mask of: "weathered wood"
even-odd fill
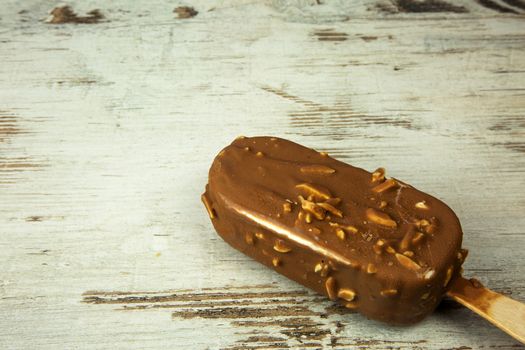
[[[87,23],[50,24],[43,21],[58,3],[30,0],[22,2],[9,0],[0,7],[0,280],[0,348],[193,348],[198,349],[329,348],[416,349],[521,348],[514,340],[469,311],[446,300],[433,316],[410,328],[389,327],[346,312],[232,250],[215,234],[200,200],[213,156],[237,135],[276,135],[300,142],[367,169],[386,166],[388,173],[444,200],[456,211],[463,225],[465,246],[470,249],[464,274],[478,277],[488,288],[525,301],[525,200],[525,7],[522,0],[466,0],[320,1],[194,1],[182,5],[161,1],[70,1],[71,8]],[[194,18],[179,19],[173,9],[188,4],[199,12]],[[89,12],[98,8],[104,19]]]

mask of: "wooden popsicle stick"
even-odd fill
[[[474,279],[468,280],[462,277],[459,277],[452,282],[447,295],[464,306],[470,309],[522,343],[525,343],[525,304],[522,303],[485,288],[480,282]]]

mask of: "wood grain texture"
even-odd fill
[[[69,1],[71,8],[81,17],[98,8],[104,19],[91,23],[52,24],[43,22],[57,2],[7,0],[0,6],[0,250],[0,349],[107,348],[148,349],[164,348],[221,349],[333,348],[346,349],[518,349],[524,347],[467,310],[447,301],[421,324],[406,328],[384,326],[343,310],[232,250],[215,234],[200,200],[212,159],[219,150],[238,135],[273,135],[292,139],[369,170],[385,165],[388,173],[442,199],[458,213],[464,230],[464,246],[470,249],[464,274],[477,277],[490,289],[525,301],[525,36],[525,12],[523,0],[458,0],[266,1],[234,0],[169,3],[162,1]],[[173,9],[186,4],[199,12],[194,18],[178,19]]]

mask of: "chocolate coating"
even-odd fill
[[[371,173],[336,160],[327,155],[286,140],[272,137],[241,137],[222,150],[213,162],[209,174],[209,183],[202,198],[215,228],[221,237],[236,249],[293,280],[373,319],[395,324],[410,324],[420,320],[433,311],[445,293],[451,280],[456,277],[467,253],[461,249],[462,233],[459,220],[451,209],[439,200],[395,179],[385,179],[383,168]]]

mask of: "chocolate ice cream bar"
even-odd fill
[[[372,173],[336,160],[327,155],[286,140],[272,137],[240,137],[220,152],[214,160],[209,173],[209,181],[202,199],[214,226],[221,237],[236,249],[293,280],[373,319],[395,324],[409,324],[419,321],[432,312],[444,295],[450,283],[458,274],[467,252],[461,248],[462,238],[461,226],[454,212],[441,201],[394,178],[387,178],[384,169],[380,168]]]

